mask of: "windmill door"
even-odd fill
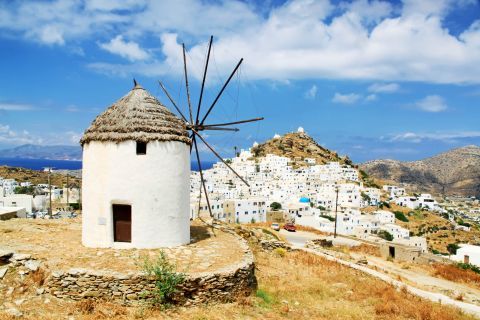
[[[118,205],[114,204],[112,210],[113,208],[113,214],[114,242],[131,242],[131,205]]]

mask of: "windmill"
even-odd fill
[[[184,115],[163,84],[159,80],[159,85],[185,123],[188,131],[190,131],[190,137],[192,141],[190,148],[190,154],[194,148],[199,170],[201,183],[199,197],[199,204],[201,200],[202,188],[204,192],[210,216],[214,218],[212,212],[205,182],[200,155],[198,149],[199,140],[204,143],[211,152],[220,160],[244,183],[249,186],[248,182],[233,169],[205,139],[199,132],[204,131],[212,130],[219,131],[239,131],[239,129],[229,126],[240,124],[254,122],[263,120],[263,117],[256,118],[224,123],[207,124],[206,121],[211,112],[221,97],[224,91],[239,68],[244,59],[241,58],[209,107],[205,113],[201,116],[202,101],[205,84],[213,39],[212,35],[209,42],[207,56],[204,69],[200,93],[195,115],[192,110],[189,87],[187,65],[185,47],[184,42],[182,45],[183,52],[184,72],[187,101],[188,103],[189,119]]]

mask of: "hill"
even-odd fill
[[[347,157],[341,157],[335,152],[329,150],[319,145],[314,139],[304,132],[292,132],[276,138],[271,139],[263,143],[253,147],[251,151],[254,157],[263,157],[267,154],[273,154],[294,159],[293,167],[298,167],[307,165],[304,159],[307,158],[314,158],[318,164],[324,164],[330,162],[339,162],[342,164],[352,164],[351,160]]]
[[[451,150],[432,157],[417,161],[408,162],[404,162],[393,160],[378,160],[370,161],[360,165],[360,168],[373,177],[379,179],[384,180],[390,183],[403,184],[408,188],[416,192],[426,192],[443,195],[450,195],[473,196],[480,197],[480,147],[473,145]]]
[[[11,167],[5,166],[0,166],[0,177],[7,179],[14,179],[19,182],[23,182],[28,181],[34,184],[44,184],[48,183],[48,173],[43,171],[32,170],[24,168]],[[78,187],[82,184],[78,174],[72,174],[75,172],[66,170],[63,170],[58,172],[52,173],[51,178],[51,184],[61,187],[66,184],[67,180],[66,173],[70,173],[69,181],[69,185],[72,186]]]
[[[20,146],[9,149],[0,150],[0,156],[6,158],[15,158],[38,159],[63,160],[81,160],[82,156],[82,150],[80,146],[68,146],[64,145],[46,146],[35,145],[29,144],[25,144]]]

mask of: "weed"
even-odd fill
[[[286,253],[287,253],[286,249],[282,248],[277,248],[273,250],[274,254],[277,256],[282,258],[285,257]]]
[[[258,289],[256,292],[256,296],[261,299],[262,299],[265,304],[269,304],[272,303],[273,300],[271,296],[265,291],[261,289]]]
[[[168,261],[167,257],[163,250],[159,255],[155,261],[151,261],[148,257],[145,258],[143,266],[144,272],[155,278],[154,303],[155,304],[159,304],[165,307],[170,307],[174,293],[177,292],[177,287],[185,281],[186,277],[184,273],[177,272],[177,268],[176,265]]]

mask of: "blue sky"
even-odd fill
[[[181,43],[185,41],[194,106],[198,101],[199,86],[209,36],[214,34],[214,45],[203,106],[205,110],[239,59],[243,57],[245,61],[209,118],[211,122],[225,122],[260,116],[266,117],[262,123],[242,125],[239,133],[208,133],[207,139],[225,156],[231,156],[234,145],[241,148],[302,127],[321,144],[359,162],[381,158],[408,160],[420,159],[452,148],[480,142],[480,2],[476,0],[334,1],[210,1],[190,0],[172,1],[126,0],[127,1],[1,1],[0,7],[0,149],[27,143],[50,145],[59,144],[75,144],[96,115],[128,92],[134,78],[171,109],[166,97],[161,94],[157,81],[163,81],[185,111],[186,105],[182,76]]]

